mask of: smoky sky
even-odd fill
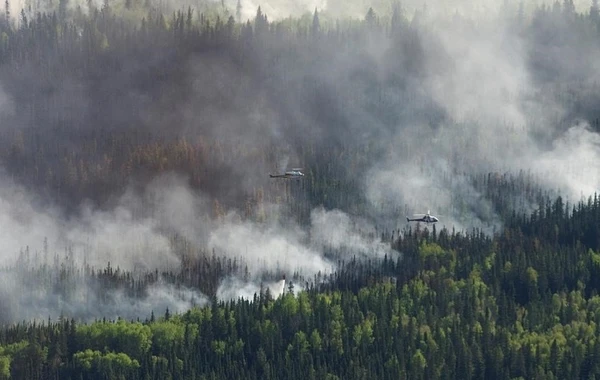
[[[334,261],[324,253],[330,251],[380,258],[393,253],[388,246],[366,235],[382,225],[392,229],[405,226],[405,215],[430,211],[448,228],[497,230],[503,225],[490,200],[472,184],[469,174],[531,172],[541,186],[575,201],[594,193],[600,184],[596,167],[600,154],[596,104],[598,40],[593,24],[562,10],[526,8],[522,17],[516,4],[469,7],[466,2],[453,5],[402,3],[394,25],[390,25],[392,6],[375,3],[376,21],[362,24],[368,3],[271,2],[262,4],[243,1],[243,19],[254,17],[258,4],[272,23],[272,31],[251,38],[243,36],[208,48],[176,49],[167,35],[157,33],[119,44],[117,32],[105,29],[109,48],[96,60],[88,62],[84,48],[65,50],[62,56],[48,48],[43,64],[5,62],[0,69],[0,132],[5,136],[4,149],[19,136],[26,136],[18,150],[23,157],[35,156],[43,146],[47,166],[59,165],[62,152],[68,151],[78,158],[101,162],[104,152],[86,150],[84,142],[111,133],[133,139],[133,143],[172,142],[182,138],[209,145],[213,159],[204,161],[202,170],[211,180],[193,188],[188,173],[170,172],[155,176],[135,167],[106,204],[93,200],[72,199],[68,213],[63,201],[49,200],[43,187],[19,178],[8,160],[0,182],[0,256],[8,266],[26,245],[33,252],[43,252],[46,238],[53,252],[71,248],[74,264],[101,267],[107,263],[128,270],[181,267],[181,259],[170,243],[169,236],[182,236],[195,247],[226,257],[245,257],[250,264],[250,278],[224,278],[217,292],[224,298],[250,297],[263,281],[262,274],[302,271],[309,276],[334,270]],[[0,301],[20,311],[5,318],[36,318],[62,310],[85,317],[97,314],[134,316],[136,307],[146,314],[153,306],[181,309],[206,296],[190,289],[177,292],[167,283],[156,287],[146,299],[128,299],[116,290],[96,308],[76,306],[86,295],[72,294],[64,304],[61,291],[30,283],[29,287],[53,302],[37,305],[15,296],[10,281],[3,285]],[[357,194],[350,202],[315,199],[302,192],[317,189],[315,178]],[[282,28],[288,15],[298,13],[311,26],[314,7],[321,13],[322,34],[298,33]],[[301,166],[309,174],[303,183],[273,182],[267,174]],[[266,199],[245,216],[245,199],[264,190]],[[302,221],[290,216],[295,207],[308,209]],[[227,207],[216,216],[216,201],[225,199]],[[235,4],[225,2],[228,14],[235,14]],[[82,293],[92,286],[80,278]],[[348,17],[355,17],[355,26],[348,31]],[[113,309],[124,298],[124,310]],[[364,216],[355,212],[358,199]],[[523,201],[528,211],[537,205]],[[267,283],[282,286],[277,277]],[[83,46],[83,37],[72,42]]]
[[[207,253],[238,261],[246,268],[247,276],[227,276],[219,280],[216,296],[220,299],[252,298],[263,286],[270,289],[273,296],[282,295],[281,277],[298,275],[309,278],[317,274],[325,275],[334,272],[339,253],[369,258],[395,255],[387,245],[365,234],[374,228],[368,221],[353,221],[340,210],[314,209],[311,226],[307,228],[283,217],[278,204],[263,204],[264,220],[243,219],[237,211],[231,211],[219,218],[212,217],[211,204],[207,195],[200,194],[190,188],[184,177],[172,175],[157,177],[141,194],[131,190],[119,199],[118,205],[108,212],[83,203],[78,214],[67,216],[55,207],[45,205],[21,185],[11,183],[6,176],[0,189],[0,235],[2,260],[0,290],[0,322],[67,317],[88,321],[98,318],[148,318],[152,312],[162,314],[167,308],[172,312],[182,312],[194,306],[202,306],[208,304],[209,296],[194,288],[176,283],[162,277],[164,272],[176,273],[184,268],[184,257],[203,260]],[[189,248],[186,257],[171,240],[176,236]],[[145,287],[135,286],[130,281],[139,281],[151,275],[155,280]],[[118,279],[105,278],[107,269],[121,274]],[[338,256],[323,254],[336,248]]]

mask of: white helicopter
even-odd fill
[[[287,171],[283,174],[278,174],[276,175],[270,174],[270,178],[289,178],[287,179],[295,178],[300,179],[304,177],[304,173],[302,172],[302,168],[294,168],[288,171]]]
[[[430,223],[434,223],[439,222],[439,221],[438,217],[431,215],[429,209],[427,214],[415,214],[412,216],[420,216],[419,218],[415,218],[411,219],[412,218],[407,217],[407,222],[415,221],[420,222],[424,222],[428,224]]]

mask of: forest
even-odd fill
[[[597,60],[600,55],[600,9],[597,0],[584,4],[567,0],[538,4],[506,1],[496,7],[447,9],[442,1],[415,6],[409,2],[379,1],[362,9],[359,0],[347,6],[347,12],[361,8],[357,15],[341,15],[336,2],[288,16],[282,2],[200,1],[189,4],[149,0],[5,1],[0,23],[0,379],[554,379],[600,379],[600,294],[600,117]],[[429,211],[441,219],[438,224],[408,223],[405,217]],[[299,166],[306,174],[300,181],[268,177]]]

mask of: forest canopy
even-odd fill
[[[572,0],[536,5],[510,2],[476,9],[462,3],[452,10],[439,4],[337,2],[319,6],[216,2],[183,3],[132,0],[76,3],[65,0],[18,3],[7,0],[0,21],[0,292],[0,379],[126,379],[307,378],[324,379],[429,378],[594,378],[600,375],[600,345],[597,341],[600,238],[598,84],[596,62],[600,52],[598,4],[574,4]],[[405,222],[408,215],[430,211],[441,219],[434,225]],[[306,175],[299,181],[268,177],[291,168],[301,168]]]

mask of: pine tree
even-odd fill
[[[313,16],[313,18],[311,30],[311,35],[313,39],[318,39],[320,34],[320,23],[317,9],[316,7]]]
[[[5,18],[7,23],[10,23],[10,19],[11,15],[10,10],[10,5],[9,0],[5,0]]]

